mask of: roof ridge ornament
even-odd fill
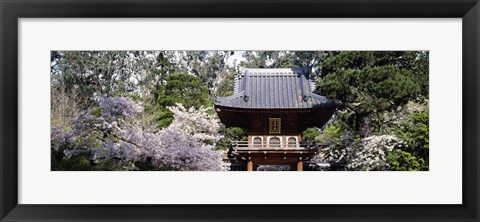
[[[248,93],[247,95],[248,90],[248,86],[249,72],[248,70],[245,70],[243,81],[244,81],[244,93],[243,98],[244,102],[248,102],[249,100]]]
[[[304,70],[303,69],[300,73],[300,85],[302,97],[302,100],[305,102],[307,102],[308,98],[307,93],[306,95],[305,84],[306,79],[304,74]]]

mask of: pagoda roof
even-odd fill
[[[339,102],[314,93],[315,85],[314,81],[308,78],[310,70],[309,68],[293,68],[271,69],[254,69],[249,68],[242,69],[239,75],[237,75],[234,81],[234,95],[225,97],[216,97],[214,103],[217,106],[246,109],[305,109],[325,107],[331,108],[338,106]]]

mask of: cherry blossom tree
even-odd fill
[[[68,157],[82,153],[88,153],[91,157],[92,161],[97,162],[106,159],[112,159],[122,163],[135,160],[142,156],[143,133],[140,127],[134,124],[133,118],[142,111],[142,107],[129,98],[121,97],[103,97],[99,99],[98,107],[86,110],[82,112],[70,122],[71,130],[62,132],[58,129],[52,130],[52,147],[59,149],[63,147],[63,153]]]
[[[353,134],[349,132],[343,132],[326,139],[320,153],[312,159],[313,162],[322,163],[329,163],[336,166],[340,166],[340,169],[355,171],[391,170],[388,159],[388,154],[399,147],[406,144],[405,142],[393,135],[376,135],[365,138],[355,138]]]
[[[389,170],[388,157],[388,153],[395,149],[398,145],[403,143],[398,138],[392,135],[382,135],[380,136],[372,136],[365,138],[361,140],[361,145],[357,147],[351,154],[350,160],[347,165],[347,169],[356,170],[368,171],[375,170]]]
[[[192,108],[188,109],[179,104],[169,108],[174,114],[174,121],[169,127],[158,132],[154,132],[154,126],[150,129],[145,129],[136,122],[135,118],[143,109],[141,105],[136,103],[131,98],[119,97],[101,97],[98,106],[80,113],[76,118],[71,121],[71,130],[64,130],[56,128],[51,131],[53,149],[63,152],[67,158],[77,155],[87,153],[90,157],[93,163],[99,163],[105,160],[111,160],[129,170],[137,169],[134,163],[138,161],[144,161],[151,160],[159,169],[180,170],[221,170],[221,151],[216,151],[212,148],[220,138],[218,131],[220,127],[219,122],[208,114],[208,109],[203,108],[197,109]]]

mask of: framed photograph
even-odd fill
[[[480,4],[476,1],[287,1],[280,0],[251,2],[221,1],[70,1],[39,1],[1,1],[1,35],[0,146],[1,154],[0,221],[86,221],[109,220],[144,221],[210,220],[227,221],[361,221],[370,220],[403,221],[478,221],[479,209],[478,97]]]

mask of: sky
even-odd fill
[[[246,52],[244,51],[234,51],[234,54],[228,58],[227,62],[229,66],[234,66],[235,59],[236,61],[237,66],[241,61],[246,61],[244,60],[246,59],[241,56]]]

